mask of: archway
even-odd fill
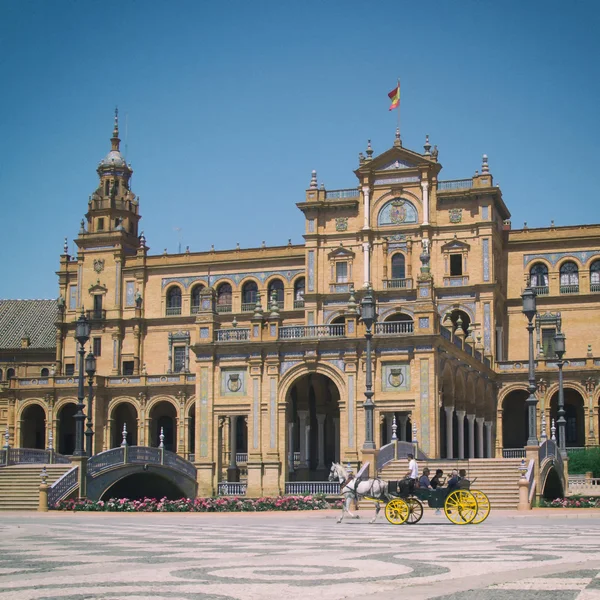
[[[523,448],[526,446],[528,437],[528,422],[526,401],[529,396],[528,392],[524,390],[513,390],[507,394],[503,401],[502,410],[502,424],[503,448]]]
[[[157,447],[160,443],[160,435],[162,430],[164,437],[164,448],[173,452],[177,452],[177,413],[175,407],[169,401],[160,401],[151,408],[150,415],[151,422],[150,427],[150,445]]]
[[[175,483],[163,476],[157,473],[150,472],[148,473],[135,473],[122,478],[106,490],[102,495],[101,499],[105,501],[114,498],[127,498],[131,500],[142,500],[145,498],[154,498],[158,499],[166,497],[169,500],[176,500],[186,496],[186,495]]]
[[[136,408],[131,402],[121,402],[116,406],[112,412],[112,424],[111,447],[113,448],[121,446],[123,439],[123,426],[126,425],[127,433],[126,439],[128,445],[137,445],[137,423],[138,417]]]
[[[574,389],[570,388],[564,388],[565,420],[566,447],[585,447],[585,441],[584,401],[580,393]],[[553,395],[550,402],[550,418],[554,420],[556,428],[556,437],[559,442],[558,414],[558,390]]]
[[[299,377],[290,388],[287,399],[287,440],[289,481],[312,481],[325,479],[328,471],[328,467],[332,462],[340,460],[339,422],[340,413],[339,408],[340,393],[335,383],[327,376],[315,372]]]
[[[445,323],[449,319],[452,325],[452,331],[455,332],[460,327],[467,336],[469,332],[469,327],[471,323],[471,320],[468,314],[462,310],[455,309],[444,319]]]
[[[73,403],[66,403],[59,411],[57,417],[57,426],[58,452],[64,455],[72,455],[75,448],[75,421],[74,416],[77,411],[76,405]]]
[[[21,447],[26,448],[45,449],[45,421],[46,417],[44,409],[39,404],[33,404],[24,409],[21,416]]]

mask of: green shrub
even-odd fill
[[[600,477],[600,446],[583,450],[571,451],[567,451],[569,459],[568,468],[570,474],[584,474],[589,471],[593,472],[593,477]]]

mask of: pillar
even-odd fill
[[[458,459],[465,459],[464,438],[464,419],[467,411],[461,410],[457,410],[456,413],[457,417],[457,421],[458,449]]]
[[[239,469],[237,468],[236,457],[236,441],[237,437],[236,435],[237,417],[234,415],[229,417],[229,436],[230,456],[229,465],[227,471],[227,478],[229,482],[239,482]]]
[[[289,422],[288,425],[288,469],[289,473],[294,473],[294,450],[295,446],[294,441],[294,430],[295,422]]]
[[[317,414],[318,430],[318,450],[317,454],[318,458],[318,462],[317,469],[321,470],[325,470],[325,454],[324,425],[326,414]]]
[[[300,455],[299,460],[300,466],[304,467],[308,465],[308,437],[306,431],[306,423],[308,415],[308,411],[297,411],[299,419],[299,447]]]
[[[454,406],[444,406],[446,417],[446,458],[449,459],[455,458],[453,456],[453,418]]]
[[[487,446],[487,457],[493,458],[492,437],[492,421],[485,421],[484,424],[486,436]]]
[[[484,417],[480,417],[476,418],[477,428],[477,453],[479,458],[485,458],[484,447]]]
[[[334,438],[335,456],[334,460],[338,463],[340,462],[340,421],[339,417],[333,418],[334,426]]]
[[[363,260],[364,270],[363,277],[364,281],[363,286],[366,288],[370,282],[370,248],[368,242],[363,242]]]
[[[429,182],[423,180],[421,183],[422,190],[423,210],[423,225],[429,225],[429,198],[428,194]]]
[[[408,419],[408,415],[404,414],[401,414],[399,418],[400,424],[400,435],[398,436],[400,441],[407,441],[406,438],[406,428]]]
[[[391,442],[393,433],[393,429],[392,429],[394,414],[396,413],[390,412],[392,413],[387,413],[386,418],[387,443],[389,444]]]
[[[468,430],[468,458],[475,458],[475,414],[467,414]]]

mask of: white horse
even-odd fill
[[[338,463],[333,463],[329,475],[329,481],[339,480],[340,486],[340,491],[344,498],[344,502],[341,516],[336,523],[341,523],[346,512],[352,518],[358,518],[360,517],[349,510],[351,499],[359,500],[366,497],[378,500],[386,501],[391,499],[388,493],[388,482],[378,479],[374,479],[360,480],[350,476],[344,466]],[[376,520],[380,510],[380,503],[376,502],[376,510],[374,518],[369,522],[373,524]]]

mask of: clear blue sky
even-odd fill
[[[538,226],[600,222],[596,144],[600,136],[600,3],[596,1],[486,1],[476,0],[415,2],[291,1],[131,1],[113,2],[1,0],[0,7],[1,146],[0,161],[1,234],[0,239],[0,298],[56,298],[56,271],[65,236],[75,238],[89,196],[97,186],[96,164],[109,150],[114,106],[119,105],[123,141],[127,114],[127,158],[135,168],[131,187],[141,198],[142,226],[152,253],[176,252],[179,243],[195,251],[255,246],[303,242],[303,218],[294,203],[303,200],[313,167],[329,189],[356,186],[357,156],[370,137],[376,154],[392,146],[396,121],[386,96],[400,76],[402,84],[402,134],[404,146],[421,152],[426,132],[438,147],[443,179],[470,177],[481,165],[481,154],[488,153],[492,172],[512,213],[513,227]]]

